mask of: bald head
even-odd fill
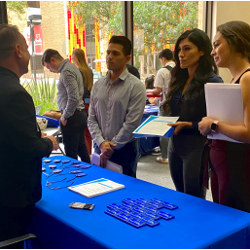
[[[24,74],[28,72],[28,65],[30,57],[25,39],[16,26],[8,24],[0,24],[0,66],[7,68],[16,73],[19,77]]]
[[[4,60],[10,56],[13,51],[14,48],[16,43],[20,38],[20,34],[17,27],[13,25],[4,24],[0,24],[0,60]]]

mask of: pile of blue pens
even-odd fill
[[[75,160],[66,160],[56,159],[44,158],[43,161],[43,166],[42,171],[48,180],[46,183],[46,187],[50,189],[55,190],[65,188],[70,186],[74,183],[76,178],[86,176],[87,174],[82,171],[82,169],[86,169],[91,167],[91,165],[86,163],[83,164],[82,162]]]
[[[177,209],[178,206],[169,203],[155,198],[148,201],[142,198],[134,200],[130,198],[125,198],[127,199],[122,200],[122,204],[120,205],[113,203],[107,206],[108,209],[103,212],[113,217],[129,224],[137,228],[140,228],[147,225],[152,227],[156,226],[160,224],[159,220],[161,219],[170,220],[176,217],[159,209],[165,208],[171,210]]]

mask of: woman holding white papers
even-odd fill
[[[211,54],[213,55],[217,66],[228,68],[233,76],[232,83],[241,85],[244,114],[244,123],[241,125],[234,125],[228,124],[219,120],[215,120],[211,117],[204,117],[199,124],[199,130],[203,135],[207,135],[213,132],[218,132],[242,143],[231,142],[222,140],[212,140],[209,153],[211,166],[211,184],[213,199],[216,202],[245,211],[250,212],[250,27],[247,23],[239,21],[231,21],[217,27],[217,32],[214,38],[213,44],[214,48]]]
[[[203,171],[201,162],[203,150],[206,138],[200,134],[198,127],[198,123],[206,114],[206,110],[204,90],[204,84],[207,82],[222,82],[222,79],[216,75],[217,68],[211,55],[212,47],[211,43],[206,33],[198,29],[188,30],[181,35],[176,42],[174,55],[176,63],[176,67],[172,71],[172,77],[165,103],[163,104],[165,115],[175,116],[179,116],[179,121],[169,125],[175,128],[173,136],[170,138],[168,151],[169,163],[171,175],[177,191],[187,193],[199,197],[203,197],[202,176]]]

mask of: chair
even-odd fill
[[[65,154],[59,143],[62,142],[62,134],[60,128],[60,127],[55,128],[53,127],[49,127],[42,131],[43,132],[47,134],[47,135],[54,136],[56,139],[58,143],[60,152],[52,151],[52,154],[60,154],[65,155]]]
[[[62,139],[62,133],[60,129],[60,127],[56,132],[51,135],[55,136],[56,139],[58,143],[60,152],[64,155],[66,154],[64,152],[60,145],[60,143]],[[52,154],[61,154],[57,152],[56,152],[52,152]]]
[[[35,239],[38,237],[35,235],[30,233],[28,234],[27,234],[17,237],[6,240],[0,242],[0,248],[5,248],[18,243],[24,242],[31,239]]]

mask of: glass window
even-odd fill
[[[46,17],[50,19],[50,26],[53,27],[53,23],[52,18],[48,16],[50,14],[51,6],[46,12],[44,6],[45,2],[35,1],[7,1],[8,23],[15,25],[19,28],[19,30],[25,37],[31,57],[29,65],[29,72],[21,77],[20,82],[33,98],[35,106],[41,105],[40,114],[43,114],[46,110],[57,109],[56,100],[56,86],[57,76],[44,71],[41,61],[43,52],[47,45],[47,31],[45,26],[43,26],[43,19],[46,20]],[[64,2],[57,2],[58,10],[61,6],[64,11]],[[61,14],[55,11],[54,14],[54,19],[58,19]],[[57,38],[55,34],[54,39],[56,42]],[[48,43],[49,46],[54,44]],[[46,15],[42,15],[45,11]],[[64,18],[62,23],[64,25]],[[54,48],[58,49],[59,47]]]
[[[93,69],[94,73],[94,78],[96,79],[106,74],[107,70],[106,65],[106,52],[109,40],[112,35],[122,35],[122,3],[118,1],[79,1],[77,2],[68,2],[67,7],[68,14],[69,34],[69,55],[71,55],[74,48],[80,48],[84,49],[86,53],[89,66]],[[83,43],[78,43],[78,39],[81,35],[83,39]]]
[[[76,48],[80,48],[85,51],[88,63],[94,73],[95,80],[105,75],[107,70],[105,60],[107,47],[109,38],[114,34],[118,35],[122,33],[122,4],[118,1],[7,1],[8,22],[17,26],[26,39],[31,57],[28,73],[21,77],[21,82],[26,87],[33,97],[35,105],[42,104],[41,113],[46,110],[55,108],[56,89],[55,84],[59,77],[59,74],[50,73],[41,63],[42,54],[46,49],[51,48],[59,51],[62,56],[71,60],[72,51]],[[45,105],[44,95],[47,100],[52,100],[53,106]],[[50,88],[48,88],[48,81]]]
[[[156,74],[157,70],[162,67],[159,60],[158,55],[159,52],[164,49],[169,49],[174,50],[174,45],[176,40],[182,32],[183,33],[186,29],[198,28],[202,29],[203,19],[202,21],[203,13],[203,7],[204,3],[201,1],[134,1],[133,4],[134,32],[134,65],[139,69],[142,79],[144,79],[149,75]]]
[[[71,59],[72,52],[74,48],[80,48],[85,51],[87,61],[94,73],[94,81],[106,74],[107,70],[105,61],[108,42],[112,35],[123,35],[122,10],[123,2],[119,1],[7,1],[7,5],[8,19],[9,23],[17,25],[20,31],[26,39],[31,56],[29,68],[29,73],[22,77],[22,82],[30,83],[34,79],[36,83],[40,81],[44,83],[51,82],[51,88],[47,98],[55,104],[55,99],[56,89],[55,84],[58,79],[59,75],[50,72],[42,66],[41,61],[42,55],[44,50],[51,48],[58,50],[63,57]],[[173,50],[175,42],[178,36],[187,29],[191,29],[195,27],[202,28],[203,21],[202,18],[204,1],[133,1],[134,37],[134,64],[139,70],[143,81],[148,75],[155,74],[161,66],[158,58],[158,54],[162,49],[169,48]],[[35,100],[35,105],[41,104],[43,92],[38,97],[34,97],[38,90],[38,86],[36,91],[29,90]],[[48,104],[41,112],[45,109],[50,109]]]
[[[98,77],[105,75],[107,70],[105,60],[108,41],[113,34],[117,35],[122,34],[122,3],[118,1],[7,1],[7,6],[9,23],[17,25],[20,31],[25,37],[29,47],[30,54],[32,55],[30,69],[30,78],[35,72],[38,79],[40,73],[50,76],[52,74],[42,67],[41,62],[42,52],[48,48],[52,48],[57,50],[61,53],[63,57],[71,59],[72,52],[74,48],[82,48],[86,54],[88,63]],[[32,31],[34,34],[32,37]]]

